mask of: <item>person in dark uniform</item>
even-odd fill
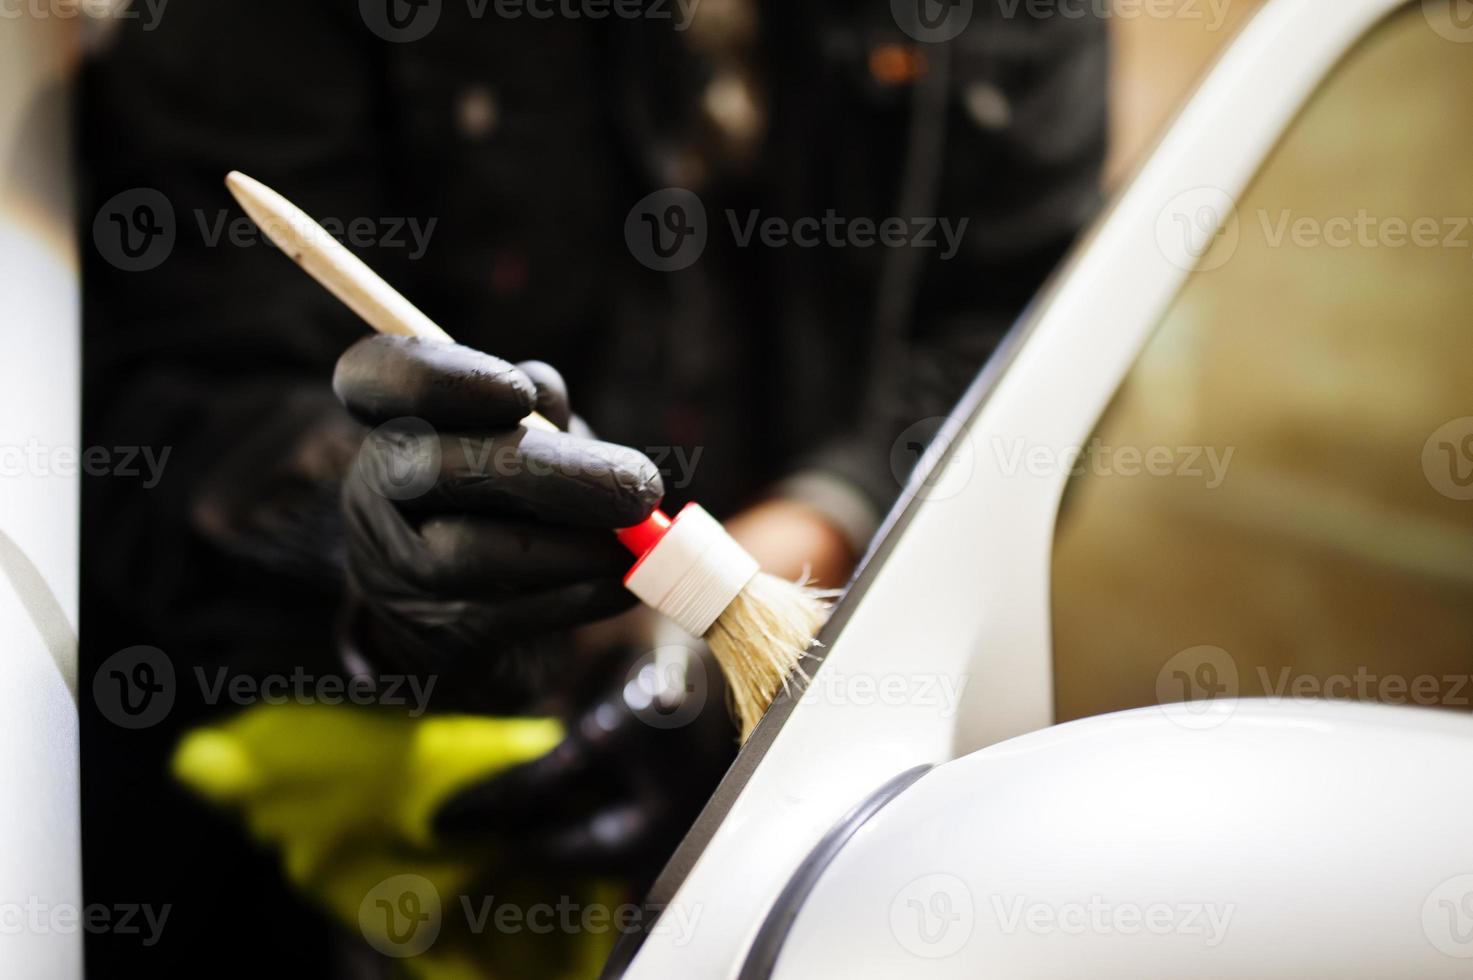
[[[173,0],[155,24],[124,20],[88,61],[81,98],[86,265],[84,437],[89,445],[171,447],[157,487],[94,478],[84,488],[83,680],[114,651],[139,643],[165,650],[178,676],[405,671],[438,677],[432,711],[567,714],[610,703],[642,641],[603,642],[576,627],[629,606],[607,526],[655,506],[701,500],[773,572],[841,585],[899,491],[908,466],[1097,206],[1105,139],[1106,38],[1100,18],[1022,4],[726,1],[610,5],[315,0]],[[172,902],[169,934],[148,950],[114,935],[89,937],[88,958],[100,975],[191,970],[228,948],[230,971],[255,976],[288,960],[310,976],[357,975],[315,911],[290,896],[268,861],[168,780],[166,760],[180,733],[225,708],[183,681],[168,719],[136,732],[84,710],[84,856],[88,902]],[[641,883],[656,872],[731,758],[733,733],[716,697],[699,725],[570,744],[541,768],[449,806],[444,825],[463,835],[485,825],[527,844],[527,863],[585,867]],[[591,435],[633,449],[605,502],[572,519],[548,505],[553,487],[511,508],[471,493],[439,493],[433,512],[363,489],[395,437],[365,400],[371,394],[489,442],[515,423],[475,405],[519,397],[572,426],[568,452],[592,451]],[[366,327],[238,220],[221,180],[233,168],[257,177],[342,232],[348,244],[466,347],[437,352],[364,335]],[[171,238],[157,262],[129,261],[92,221],[105,208],[128,208],[145,191]],[[491,374],[499,379],[472,400],[426,407],[426,390]],[[510,795],[537,806],[498,823]],[[608,785],[584,794],[594,769]]]

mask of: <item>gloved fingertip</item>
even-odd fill
[[[340,357],[334,371],[333,390],[348,409],[362,421],[372,425],[403,417],[421,418],[437,427],[502,429],[512,427],[534,409],[538,389],[527,375],[506,361],[463,345],[389,335],[375,335],[357,342]]]
[[[657,466],[642,453],[631,452],[639,458],[622,474],[621,486],[624,510],[616,527],[626,527],[642,522],[660,505],[665,493],[662,475]]]
[[[571,422],[571,409],[566,383],[559,371],[546,362],[532,360],[520,362],[515,366],[531,379],[536,389],[535,410],[562,430],[568,430]]]
[[[260,775],[242,741],[218,729],[200,729],[186,735],[177,748],[172,763],[172,771],[176,779],[207,798],[220,803],[236,802],[251,794],[259,785]]]

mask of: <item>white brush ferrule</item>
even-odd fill
[[[758,562],[744,550],[708,512],[694,503],[682,509],[657,543],[636,564],[625,577],[625,586],[644,602],[662,613],[695,637],[703,636],[759,571]]]

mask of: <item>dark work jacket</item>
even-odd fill
[[[940,83],[880,82],[875,57],[909,41],[887,3],[762,3],[751,58],[766,93],[766,135],[745,168],[682,165],[704,127],[699,103],[714,70],[670,19],[506,17],[474,0],[430,0],[435,28],[411,44],[386,40],[368,26],[374,0],[172,0],[157,23],[127,20],[89,64],[83,98],[87,221],[114,196],[153,188],[170,203],[175,240],[166,260],[148,271],[121,270],[94,251],[87,258],[86,386],[88,442],[172,447],[164,481],[151,491],[113,481],[88,493],[104,588],[127,607],[177,624],[205,608],[225,614],[241,599],[251,545],[224,560],[198,505],[201,485],[247,479],[324,402],[334,360],[366,328],[269,245],[237,235],[242,219],[221,182],[235,168],[269,183],[319,219],[336,219],[357,251],[460,341],[513,360],[541,358],[565,373],[577,411],[605,438],[646,449],[666,471],[671,507],[692,498],[725,515],[783,476],[816,468],[857,490],[877,515],[897,496],[907,456],[892,451],[904,431],[947,412],[1095,206],[1104,143],[1105,37],[1101,21],[1051,8],[1034,20],[1025,4],[972,3],[968,29],[947,47],[909,44]],[[754,220],[832,216],[851,221],[895,216],[968,222],[955,256],[941,248],[771,246],[740,238]],[[704,206],[708,242],[695,264],[676,272],[653,271],[637,260],[624,234],[631,207],[647,194],[676,184],[693,188]],[[430,232],[420,255],[409,220]],[[402,0],[384,0],[402,16],[417,11]],[[268,607],[301,594],[267,594]]]
[[[966,30],[948,45],[910,43],[887,2],[761,2],[748,65],[760,82],[766,130],[749,158],[699,152],[713,141],[701,107],[717,62],[667,19],[499,17],[494,0],[382,0],[403,16],[430,9],[439,19],[423,39],[401,44],[372,29],[372,0],[170,0],[161,18],[125,20],[88,58],[81,97],[85,308],[84,442],[171,451],[160,483],[90,477],[84,484],[83,676],[114,649],[141,642],[164,647],[187,682],[167,725],[130,736],[83,716],[91,898],[141,901],[160,846],[181,847],[181,816],[126,820],[111,801],[168,796],[160,764],[178,730],[212,709],[189,698],[194,668],[287,671],[300,663],[330,669],[341,578],[334,484],[353,438],[328,389],[335,358],[367,328],[245,225],[221,180],[238,168],[348,231],[348,244],[458,340],[506,358],[548,360],[567,376],[575,410],[604,438],[645,449],[666,469],[669,507],[697,498],[723,516],[795,472],[832,477],[880,515],[898,494],[913,448],[902,434],[949,409],[1095,208],[1105,141],[1105,25],[1052,8],[1035,20],[1025,4],[954,1],[973,12]],[[967,221],[959,249],[773,246],[740,238],[752,221],[829,217],[848,221],[897,217]],[[642,264],[625,228],[637,201],[670,186],[695,191],[705,213],[707,242],[697,261],[676,272]],[[104,242],[109,201],[135,215],[139,191],[150,192],[149,223],[173,230],[168,255],[150,269],[129,269]],[[245,896],[261,866],[238,855],[233,887]],[[258,515],[251,502],[274,496],[290,505]],[[206,916],[178,927],[210,942]],[[408,221],[431,233],[418,255]]]

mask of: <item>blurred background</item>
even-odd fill
[[[1473,179],[1464,175],[1473,139],[1456,121],[1473,74],[1466,47],[1437,36],[1415,8],[1385,24],[1327,82],[1240,201],[1231,228],[1214,239],[1099,424],[1093,446],[1189,448],[1225,461],[1221,480],[1163,479],[1088,471],[1071,481],[1061,506],[1053,552],[1053,629],[1057,711],[1060,721],[1167,700],[1284,693],[1281,683],[1307,681],[1318,694],[1345,676],[1357,697],[1467,709],[1473,692],[1452,686],[1473,673],[1473,452],[1470,248],[1386,247],[1383,240],[1337,247],[1284,247],[1300,217],[1322,230],[1344,215],[1444,222],[1473,215]],[[89,222],[77,219],[69,181],[68,86],[87,47],[101,42],[121,5],[76,4],[82,15],[0,18],[0,257],[10,298],[10,324],[40,356],[78,367],[79,281]],[[1202,73],[1261,5],[1250,0],[1203,1],[1194,17],[1142,17],[1138,0],[1123,0],[1110,20],[1108,193],[1124,185]],[[36,529],[75,527],[76,483],[5,483],[0,530],[22,542],[76,629],[76,539]],[[283,875],[264,848],[232,851],[211,872],[227,886],[262,894],[271,948],[285,951],[329,926],[312,903],[283,898]],[[2,358],[5,387],[66,404],[56,424],[75,439],[77,374],[48,378],[34,363]],[[75,790],[62,789],[41,809],[16,813],[37,853],[76,845]],[[122,800],[152,802],[149,779],[121,767],[99,775],[86,819],[104,827]],[[235,822],[202,807],[174,826],[183,865],[239,830]],[[75,862],[0,869],[11,880],[51,876],[28,889],[75,897],[81,885]],[[163,732],[124,735],[99,725],[96,743],[110,750],[129,737],[151,757],[166,758],[172,744]],[[76,750],[75,725],[42,748],[64,777]],[[156,857],[117,849],[97,860],[116,863],[114,883]],[[53,681],[50,730],[67,729],[67,694]],[[292,969],[372,969],[339,957],[294,961]],[[496,107],[472,99],[461,123],[490,126]],[[0,941],[0,968],[34,954]],[[66,976],[80,955],[79,942],[49,975]],[[221,943],[241,933],[239,922],[216,923]],[[1409,680],[1432,678],[1424,698],[1407,689]],[[0,737],[20,747],[35,725]],[[28,655],[52,672],[50,652],[39,647]],[[34,521],[37,506],[51,508],[45,526]]]

